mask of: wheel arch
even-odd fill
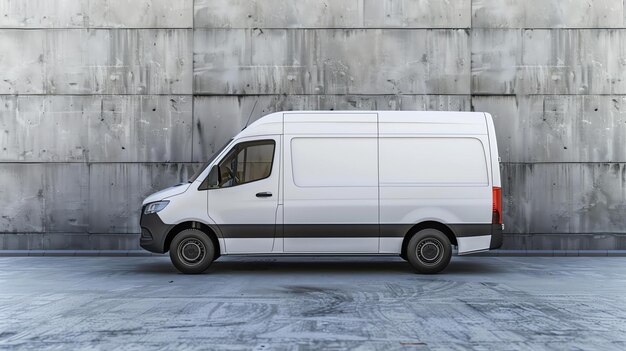
[[[448,226],[440,222],[436,221],[424,221],[414,225],[409,229],[405,235],[402,243],[401,252],[401,257],[406,257],[406,251],[408,243],[413,235],[423,229],[427,229],[429,228],[438,230],[445,234],[449,239],[451,244],[458,247],[458,242],[455,234],[452,229]]]
[[[173,239],[176,235],[184,230],[191,229],[196,229],[201,231],[205,233],[211,240],[215,247],[216,258],[220,256],[221,250],[219,241],[215,232],[207,225],[201,222],[195,221],[187,221],[178,224],[173,227],[168,233],[165,239],[163,249],[164,253],[169,251],[171,243]]]

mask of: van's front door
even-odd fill
[[[241,139],[216,163],[219,186],[208,191],[208,214],[218,226],[225,243],[225,251],[230,254],[243,253],[270,253],[273,247],[276,229],[276,217],[278,202],[279,178],[280,136],[265,136]]]

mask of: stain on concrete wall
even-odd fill
[[[0,229],[3,235],[8,232],[42,232],[44,227],[44,177],[43,170],[45,166],[41,164],[13,165],[3,164],[0,170],[0,175],[3,185],[0,189],[0,197],[2,212],[0,219]]]
[[[0,43],[2,43],[2,55],[0,55],[0,67],[2,74],[2,79],[0,79],[0,94],[41,94],[44,88],[46,71],[43,58],[44,57],[45,39],[42,33],[34,31],[18,30],[0,30]]]
[[[348,30],[264,29],[202,29],[194,32],[194,91],[199,94],[239,95],[256,94],[373,94],[380,93],[405,94],[469,94],[469,36],[466,30],[444,30],[352,29]]]
[[[302,0],[295,2],[276,0],[253,1],[247,0],[195,0],[195,9],[194,26],[202,28],[470,28],[470,0],[450,0],[446,1],[434,0],[344,0],[336,1]]]
[[[624,7],[623,0],[596,0],[590,1],[576,0],[570,1],[546,0],[527,0],[523,1],[511,0],[472,0],[473,20],[471,25],[475,28],[620,28],[624,27]]]
[[[120,162],[190,162],[191,140],[186,137],[192,133],[192,100],[189,96],[148,95],[28,95],[6,96],[0,98],[0,161],[55,162],[109,162],[113,160]]]
[[[4,0],[0,5],[0,28],[192,28],[193,14],[190,10],[193,0],[42,0]]]
[[[45,30],[41,29],[27,30],[15,30],[1,29],[0,40],[6,44],[8,50],[0,58],[0,70],[7,73],[6,78],[0,82],[0,93],[9,94],[191,94],[192,54],[192,30],[149,29],[127,29],[111,30],[97,29]]]
[[[626,165],[614,163],[584,163],[530,164],[508,164],[503,168],[504,204],[504,219],[508,226],[507,232],[522,234],[541,234],[554,233],[558,234],[579,233],[626,233],[626,228],[623,224],[623,214],[626,209]],[[535,208],[547,209],[544,211],[534,211]],[[549,205],[551,210],[547,211]]]
[[[622,29],[498,29],[473,29],[472,34],[472,72],[473,94],[626,94],[626,30]]]
[[[625,249],[626,141],[626,17],[623,0],[569,1],[420,0],[306,0],[294,2],[271,0],[7,0],[0,3],[0,208],[0,249],[137,249],[139,205],[145,195],[183,180],[218,147],[240,130],[250,115],[252,121],[268,113],[281,110],[472,110],[489,112],[494,116],[502,162],[507,249]]]
[[[508,95],[504,96],[474,96],[471,101],[476,111],[488,111],[492,114],[498,136],[499,152],[504,162],[544,163],[549,162],[626,162],[626,97],[617,95],[539,95],[517,96]]]

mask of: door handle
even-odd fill
[[[271,197],[272,195],[272,193],[270,192],[260,192],[256,194],[256,197],[261,197],[259,198],[266,197]]]

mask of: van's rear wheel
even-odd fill
[[[209,237],[202,231],[195,229],[186,229],[177,234],[173,239],[170,246],[170,258],[174,266],[181,272],[187,274],[197,274],[201,273],[207,269],[213,261],[215,257],[215,248],[213,243]]]
[[[417,272],[425,274],[432,274],[437,273],[446,268],[450,261],[452,253],[451,243],[445,234],[438,230],[429,228],[418,231],[412,236],[407,246],[406,253],[406,257],[409,262]]]

